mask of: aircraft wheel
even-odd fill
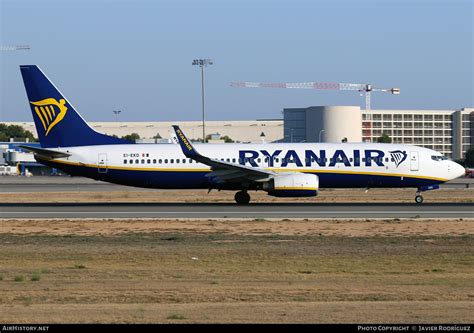
[[[415,197],[415,201],[418,205],[419,204],[423,203],[423,197],[420,195],[416,195]]]
[[[239,204],[248,204],[250,201],[250,195],[245,191],[240,191],[236,193],[234,198],[238,205]]]

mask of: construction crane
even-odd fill
[[[22,45],[10,46],[6,46],[0,45],[0,51],[4,52],[5,51],[15,51],[30,50],[30,46],[28,45]]]
[[[396,96],[400,94],[400,88],[375,88],[370,84],[344,83],[320,82],[287,83],[273,83],[251,82],[233,81],[230,85],[237,88],[274,88],[297,89],[305,89],[328,90],[347,90],[358,91],[361,93],[365,92],[366,100],[366,110],[371,110],[371,93],[376,91],[379,92],[389,92]]]

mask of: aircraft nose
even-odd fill
[[[463,176],[464,176],[466,171],[464,167],[461,165],[455,162],[452,162],[451,160],[450,171],[450,178],[453,179]]]

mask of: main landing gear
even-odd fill
[[[250,195],[246,192],[248,191],[240,191],[236,193],[234,198],[237,204],[244,205],[249,203],[250,201]]]
[[[421,196],[421,192],[417,192],[415,197],[415,201],[418,205],[419,204],[423,203],[423,199],[424,201],[422,194]]]

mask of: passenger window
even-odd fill
[[[174,159],[170,159],[170,163],[174,163]]]
[[[136,164],[139,164],[139,160],[137,158],[135,161]]]
[[[230,159],[228,158],[225,160],[228,162],[230,162]]]
[[[366,160],[364,156],[362,159],[362,162],[366,162],[364,161]]]
[[[192,163],[192,159],[189,159],[189,163]]]
[[[235,157],[234,159],[233,157],[232,162],[235,163],[236,161]]]
[[[151,160],[149,158],[147,161],[147,164],[150,164],[151,162]]]
[[[186,159],[182,159],[182,163],[186,163]]]
[[[259,164],[261,162],[261,158],[259,158],[257,160]]]
[[[158,162],[160,165],[162,163],[162,159],[159,159]]]
[[[127,164],[127,160],[124,160],[123,163],[126,164]]]
[[[165,159],[164,162],[166,165],[168,163],[168,159]]]
[[[180,163],[180,160],[178,159],[176,159],[176,163]]]
[[[153,164],[156,164],[156,159],[153,159]]]
[[[145,164],[145,160],[143,158],[141,161],[142,164]]]
[[[133,160],[131,158],[129,161],[129,164],[133,164]]]

